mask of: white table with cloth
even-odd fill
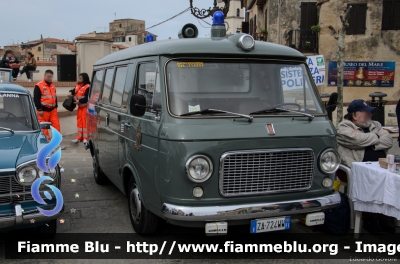
[[[354,162],[351,169],[352,181],[350,193],[350,197],[354,204],[355,218],[355,227],[354,231],[357,237],[360,231],[360,227],[362,212],[380,213],[389,216],[394,217],[400,220],[400,175],[380,167],[379,162]]]

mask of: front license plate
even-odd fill
[[[290,216],[284,216],[282,217],[252,220],[251,222],[251,226],[250,233],[258,233],[274,231],[281,230],[286,230],[290,229]]]

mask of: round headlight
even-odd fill
[[[38,174],[37,170],[35,168],[31,166],[26,166],[28,167],[24,167],[17,171],[17,178],[20,183],[30,183],[32,182],[37,178]]]
[[[191,181],[196,182],[203,182],[207,180],[211,175],[213,171],[213,166],[211,161],[208,157],[199,155],[197,155],[192,157],[187,161],[186,166],[186,171],[188,176]]]
[[[339,155],[335,150],[331,149],[327,150],[326,150],[321,154],[319,162],[320,164],[320,169],[324,172],[330,174],[336,172],[339,167],[340,163],[340,159]]]
[[[244,35],[239,38],[239,43],[242,48],[242,49],[246,50],[250,50],[254,48],[255,42],[253,37],[249,35]]]

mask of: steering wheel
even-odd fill
[[[7,114],[7,118],[6,116],[5,121],[8,121],[10,117],[11,116],[17,119],[19,124],[20,122],[22,125],[22,123],[17,116],[16,116],[12,113],[11,112],[3,111],[3,113]]]
[[[277,107],[290,105],[298,107],[299,108],[295,111],[300,111],[301,107],[302,106],[296,103],[283,103],[281,104],[273,105],[272,107],[276,108]]]

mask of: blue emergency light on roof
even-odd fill
[[[224,15],[222,11],[216,11],[213,15],[213,23],[211,29],[211,37],[213,40],[225,38],[226,34],[226,29],[224,19]]]
[[[146,35],[146,43],[153,42],[154,40],[153,35],[149,33],[149,34]]]
[[[224,25],[224,15],[222,11],[216,11],[213,16],[213,26],[216,25]]]

